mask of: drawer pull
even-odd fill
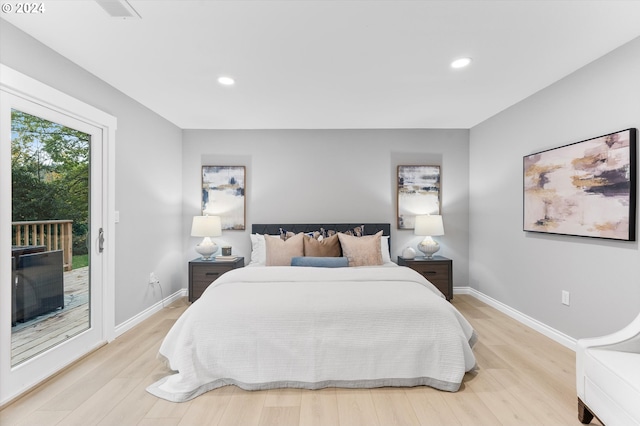
[[[435,271],[424,271],[423,274],[428,275],[437,274],[437,272]]]
[[[206,272],[205,275],[208,276],[219,275],[219,273],[217,272]]]

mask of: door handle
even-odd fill
[[[98,245],[99,252],[102,253],[104,249],[104,232],[103,228],[100,228],[99,230]]]

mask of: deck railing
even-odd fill
[[[72,270],[72,220],[47,220],[45,221],[30,221],[12,222],[12,245],[19,246],[28,246],[45,245],[47,251],[58,250],[63,250],[63,256],[64,270],[68,271]]]

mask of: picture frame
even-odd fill
[[[223,230],[245,230],[246,216],[246,202],[245,198],[246,190],[246,166],[208,166],[202,166],[201,181],[201,209],[203,215],[220,216]]]
[[[397,229],[414,229],[415,219],[416,215],[432,214],[437,215],[441,214],[441,169],[439,165],[397,165]]]
[[[523,231],[588,237],[627,241],[636,241],[637,134],[637,129],[630,128],[574,143],[523,156]]]

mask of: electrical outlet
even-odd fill
[[[567,291],[563,290],[562,293],[562,304],[569,306],[570,304],[570,293]]]
[[[159,283],[159,281],[157,277],[154,272],[151,272],[149,275],[149,280],[148,284],[151,285],[153,285]]]

